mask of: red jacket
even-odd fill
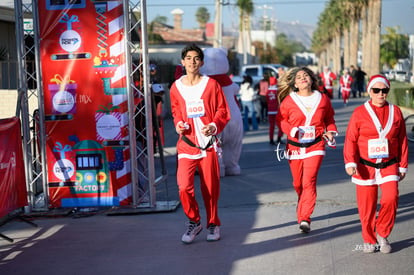
[[[333,88],[333,81],[336,80],[336,75],[332,72],[328,71],[330,72],[326,73],[324,72],[320,73],[320,77],[321,77],[324,84],[325,89],[330,90],[334,89]]]
[[[400,109],[396,106],[388,103],[383,107],[376,107],[372,105],[370,101],[361,106],[357,107],[352,114],[348,127],[345,139],[344,152],[345,167],[356,167],[358,173],[352,177],[352,182],[361,185],[368,185],[381,184],[385,182],[399,180],[399,172],[407,172],[408,162],[408,149],[405,124],[403,116]],[[373,139],[378,139],[380,136],[379,128],[383,129],[381,133],[388,141],[388,150],[389,154],[388,158],[378,159],[370,159],[368,156],[368,140]],[[378,169],[360,163],[360,157],[373,163],[380,162],[387,162],[394,158],[397,158],[397,163],[391,165],[386,168]],[[375,119],[379,125],[374,124]],[[370,108],[373,112],[370,115]],[[394,110],[392,111],[390,117],[390,110]]]
[[[278,90],[277,85],[271,85],[273,86],[269,86],[268,91],[266,96],[267,102],[268,111],[268,115],[276,115],[278,111],[279,107],[279,104],[277,96],[278,96]]]
[[[283,132],[287,135],[289,140],[296,142],[299,142],[297,132],[298,126],[305,126],[306,120],[305,111],[301,106],[300,102],[298,102],[296,93],[292,93],[283,100],[280,105],[279,111],[276,117],[277,120],[280,124]],[[315,126],[315,137],[322,137],[325,130],[337,133],[334,117],[334,112],[329,98],[324,94],[322,94],[318,91],[313,91],[317,97],[316,104],[312,110],[313,114],[311,113],[308,114],[310,121],[309,126]],[[289,159],[302,159],[317,155],[325,155],[325,142],[323,137],[321,141],[307,148],[300,148],[288,143],[286,147]]]
[[[342,90],[345,91],[351,91],[351,85],[353,81],[353,78],[348,74],[346,79],[345,75],[341,76],[340,81],[340,85]]]
[[[213,79],[206,76],[203,76],[201,81],[196,86],[186,86],[182,84],[182,78],[175,81],[171,87],[170,92],[172,114],[174,118],[174,125],[181,121],[189,123],[189,129],[184,132],[187,138],[191,140],[195,144],[202,147],[205,142],[206,137],[201,134],[201,130],[202,126],[212,123],[214,123],[217,129],[217,134],[223,130],[230,118],[230,112],[222,89],[218,82]],[[203,153],[200,149],[191,146],[182,140],[180,135],[180,138],[177,143],[177,149],[178,157],[199,158],[205,156],[205,152]],[[187,118],[187,107],[186,102],[203,99],[205,114],[198,118]]]

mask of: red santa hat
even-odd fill
[[[388,87],[386,88],[390,88],[390,83],[388,79],[382,75],[377,74],[379,75],[374,75],[371,77],[369,82],[367,86],[367,91],[369,92],[372,87],[377,83],[383,83]]]

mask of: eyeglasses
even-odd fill
[[[390,89],[388,88],[371,88],[371,89],[374,94],[378,94],[380,91],[384,94],[387,94],[388,93]]]

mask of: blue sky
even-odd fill
[[[329,1],[319,0],[254,0],[255,8],[255,15],[258,19],[264,12],[263,6],[271,7],[271,9],[266,9],[266,14],[277,20],[285,22],[298,21],[303,24],[317,25],[319,14],[324,10],[325,4]],[[206,7],[210,13],[210,22],[214,22],[215,10],[215,0],[200,0],[196,1],[180,0],[147,0],[147,8],[148,12],[147,17],[149,21],[153,20],[157,15],[168,17],[167,23],[173,26],[173,19],[171,12],[174,8],[179,8],[184,11],[183,20],[183,28],[188,29],[194,28],[198,26],[195,17],[196,10],[202,6]],[[400,25],[402,33],[414,34],[414,0],[383,0],[382,15],[382,28]],[[237,28],[238,20],[238,13],[237,8],[234,4],[237,0],[226,0],[232,4],[223,7],[223,24],[225,28]]]

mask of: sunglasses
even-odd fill
[[[371,88],[371,89],[374,94],[378,94],[380,91],[384,94],[387,94],[388,93],[390,89],[388,88]]]

